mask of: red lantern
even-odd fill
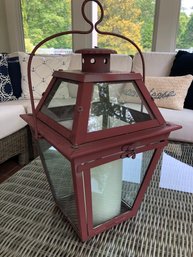
[[[163,149],[167,145],[169,133],[181,127],[166,123],[145,86],[141,74],[124,72],[110,71],[110,56],[114,51],[106,49],[87,49],[78,51],[82,55],[82,71],[54,71],[53,77],[33,115],[27,115],[23,116],[35,133],[40,152],[41,159],[56,203],[73,226],[83,241],[113,226],[130,218],[136,214],[155,168]],[[134,103],[120,99],[117,92],[125,87],[133,92],[138,100]],[[74,90],[74,98],[58,100],[57,95],[60,90]]]

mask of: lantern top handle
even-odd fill
[[[38,137],[37,132],[37,123],[34,99],[32,87],[31,72],[31,68],[32,60],[36,52],[42,45],[51,40],[58,37],[71,34],[88,34],[92,33],[94,29],[95,29],[98,34],[120,38],[127,41],[132,45],[135,47],[141,58],[142,64],[142,72],[143,82],[145,82],[145,64],[142,52],[141,51],[137,44],[129,38],[119,34],[111,32],[103,31],[101,31],[98,27],[98,25],[102,22],[104,15],[104,11],[101,3],[97,0],[84,0],[82,4],[81,9],[82,16],[86,22],[91,26],[88,30],[73,30],[60,32],[52,35],[44,39],[37,44],[32,51],[29,57],[27,69],[28,79],[29,90],[31,103],[32,113],[34,118],[35,126],[35,135],[36,139]],[[99,18],[95,24],[93,24],[93,22],[88,19],[85,13],[85,7],[88,2],[94,2],[99,6],[101,14]]]

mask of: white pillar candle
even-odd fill
[[[117,160],[92,168],[91,169],[91,183],[92,201],[93,221],[93,225],[95,226],[99,225],[112,218],[120,214],[121,206],[122,179],[122,159]]]

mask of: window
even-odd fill
[[[112,0],[105,0],[102,2],[104,9],[104,21],[101,23],[100,28],[103,31],[107,31],[117,33],[125,36],[131,39],[139,46],[141,50],[146,51],[150,51],[152,47],[153,26],[154,22],[155,4],[155,0],[132,0],[128,1],[124,0],[120,0],[116,1]],[[115,50],[119,53],[126,54],[133,54],[137,51],[127,41],[117,38],[112,40],[112,36],[108,36],[98,35],[98,46],[111,48]],[[100,18],[100,12],[99,14]]]
[[[177,49],[183,49],[192,52],[193,50],[193,32],[192,34],[193,28],[193,2],[189,0],[182,0],[181,3],[181,7],[179,19],[179,26],[178,30],[177,39],[176,45]]]
[[[163,1],[161,0],[131,0],[129,1],[125,0],[119,1],[121,0],[114,1],[112,6],[108,2],[113,0],[104,0],[100,2],[106,6],[108,5],[109,12],[113,5],[118,6],[116,10],[120,10],[117,1],[121,6],[125,2],[127,2],[128,6],[131,6],[131,10],[127,10],[127,12],[135,16],[136,9],[130,4],[134,3],[140,7],[141,12],[140,19],[135,20],[134,25],[141,21],[140,40],[136,40],[129,26],[125,31],[121,31],[121,33],[127,36],[129,31],[131,37],[137,44],[140,43],[140,48],[144,51],[148,51],[152,49],[154,51],[174,51],[176,48],[176,37],[179,17],[180,1],[172,0]],[[79,12],[81,4],[83,0],[76,1],[64,0],[49,0],[45,1],[39,0],[5,0],[5,15],[10,18],[7,27],[9,38],[7,44],[9,47],[9,52],[24,51],[23,34],[23,25],[24,22],[24,27],[29,26],[30,22],[29,16],[27,19],[25,8],[26,8],[25,3],[28,7],[34,4],[37,8],[38,1],[41,5],[48,6],[41,10],[41,14],[44,16],[48,9],[52,14],[52,20],[55,15],[57,5],[62,2],[69,6],[68,13],[63,11],[68,18],[68,25],[67,30],[71,29],[71,13],[72,15],[73,29],[84,30],[85,26],[80,18],[80,14]],[[92,42],[90,38],[85,39],[85,35],[78,35],[73,42],[73,49],[78,49],[97,45],[97,41]],[[101,42],[100,36],[98,45],[120,50],[119,53],[134,54],[132,49],[128,49],[124,50],[123,39],[120,44],[116,39],[116,48],[112,44],[112,40]],[[25,34],[26,50],[27,48],[28,53],[35,43],[33,43],[30,39],[32,33],[29,32],[29,28],[24,28]],[[52,34],[56,32],[66,30],[64,24],[62,28],[56,26],[54,28],[52,22],[49,23],[51,30],[47,31],[45,36]],[[68,49],[72,48],[71,43],[72,45],[71,35],[67,40],[67,36],[61,37],[63,40],[58,49],[65,49],[65,43],[68,42]],[[117,26],[115,28],[110,24],[107,30],[118,32],[119,24],[113,23]],[[122,13],[116,14],[120,16],[115,16],[114,21],[118,18],[122,21]],[[23,23],[21,19],[21,12],[20,3],[22,4],[23,10]],[[55,51],[52,46],[43,46],[50,51]],[[40,13],[37,9],[33,14],[34,22],[38,12]],[[42,33],[41,39],[45,38],[43,32],[46,31],[45,28]],[[183,1],[181,2],[192,3],[190,0]],[[37,23],[37,28],[41,28],[40,23]],[[100,26],[102,31],[104,23],[104,21]],[[177,46],[179,49],[179,35]],[[61,20],[57,24],[61,25],[62,24]],[[44,22],[48,23],[44,17]],[[94,10],[94,16],[97,14]],[[152,41],[152,33],[153,35],[153,44]],[[56,50],[60,52],[64,50]],[[183,8],[181,8],[182,13]],[[181,29],[179,31],[180,34]]]
[[[49,0],[45,1],[39,0],[21,0],[22,14],[23,23],[24,35],[25,46],[26,52],[30,52],[40,41],[49,36],[55,33],[71,30],[71,0]],[[47,42],[40,48],[38,53],[53,54],[62,54],[71,51],[72,47],[72,35],[66,35],[51,40]]]

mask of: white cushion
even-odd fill
[[[122,71],[130,73],[132,68],[132,58],[130,56],[122,54],[111,54],[111,59],[110,70],[113,71]]]
[[[176,125],[180,125],[183,127],[182,128],[177,130],[170,133],[169,138],[171,140],[177,141],[188,142],[193,143],[193,135],[192,131],[193,125],[193,111],[189,109],[177,110],[167,109],[163,108],[159,108],[160,111],[165,121],[176,124]],[[134,103],[129,103],[127,106],[134,109],[140,111],[141,105]]]
[[[169,109],[159,108],[160,111],[166,121],[180,125],[182,125],[182,129],[181,129],[174,131],[171,133],[169,138],[172,140],[187,142],[189,142],[193,143],[193,135],[192,131],[193,125],[193,111],[189,109],[177,110],[173,110]]]
[[[53,71],[56,70],[60,69],[67,70],[69,66],[71,55],[66,55],[62,56],[35,56],[32,61],[31,69],[32,83],[34,99],[41,99],[42,95],[45,91],[52,77]],[[22,97],[25,99],[30,99],[28,83],[27,71],[27,67],[29,58],[29,55],[23,52],[19,52],[18,55],[21,69],[22,79],[21,83],[22,89]],[[62,87],[59,88],[61,89],[57,91],[58,97],[58,98],[62,98],[69,97],[68,91],[67,87],[62,88]]]
[[[32,113],[31,105],[31,101],[27,99],[21,99],[14,101],[4,102],[0,103],[0,106],[13,106],[13,105],[15,106],[20,105],[24,107],[26,113]],[[39,101],[40,100],[34,100],[35,106],[37,106],[37,105]]]
[[[148,76],[169,76],[170,72],[176,53],[168,52],[147,52],[143,54],[145,65],[145,75]],[[132,71],[133,71],[137,73],[142,73],[142,64],[140,55],[138,53],[134,56],[133,61]]]
[[[81,54],[77,54],[73,53],[72,52],[70,61],[69,65],[68,70],[81,70]]]
[[[24,127],[26,124],[20,116],[21,114],[25,114],[25,110],[23,106],[21,105],[4,105],[0,104],[0,124],[1,122],[0,131],[0,139],[10,135],[10,134],[14,133]]]

